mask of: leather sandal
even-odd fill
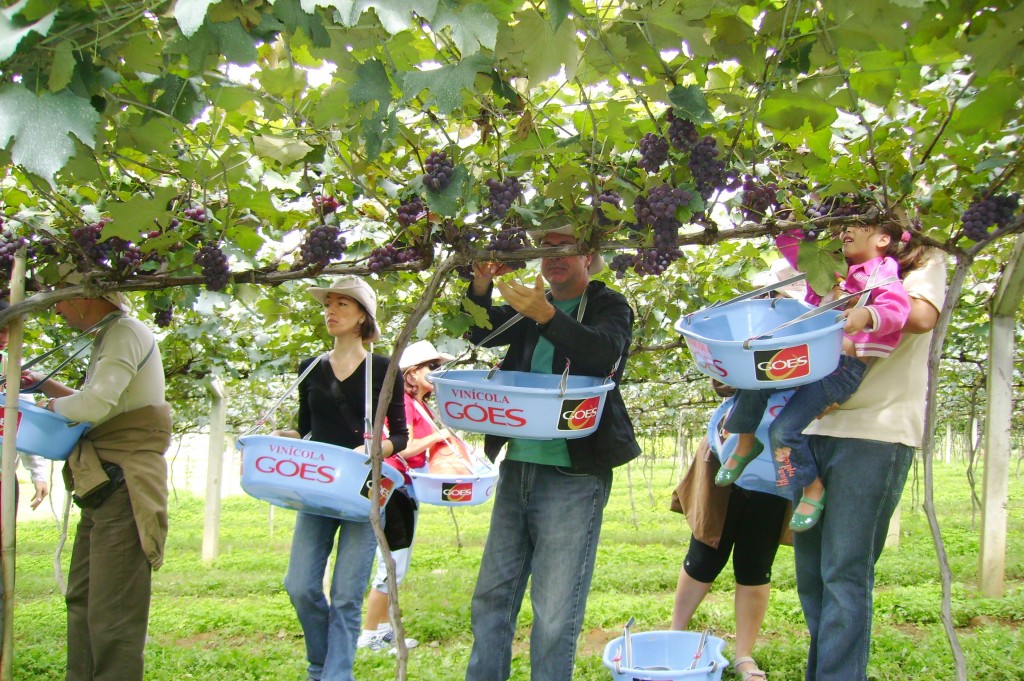
[[[815,508],[811,513],[805,514],[794,511],[789,526],[793,532],[802,532],[808,530],[818,523],[820,519],[825,506],[825,491],[823,491],[820,500],[813,500],[801,495],[800,503],[805,503]]]
[[[736,462],[735,467],[731,468],[720,467],[715,477],[715,486],[724,487],[730,485],[738,479],[747,465],[756,458],[763,450],[763,445],[760,441],[755,439],[750,451],[744,456],[739,456],[734,453],[727,457]]]
[[[746,656],[735,659],[733,663],[733,667],[738,677],[743,681],[766,681],[767,677],[766,673],[758,668],[757,664],[752,657]],[[753,665],[753,670],[740,670],[739,665],[748,664]]]

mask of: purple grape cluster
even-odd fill
[[[203,206],[199,206],[197,207],[187,208],[183,210],[183,216],[188,219],[198,223],[206,223],[208,219],[207,209]]]
[[[690,157],[687,165],[691,173],[697,192],[706,200],[717,191],[726,187],[729,179],[726,170],[726,164],[718,158],[720,154],[715,138],[709,135],[700,139],[690,152]]]
[[[963,232],[966,237],[976,242],[986,241],[990,236],[990,227],[1002,228],[1011,222],[1019,204],[1019,193],[1014,193],[1009,195],[995,195],[975,200],[962,215]]]
[[[449,184],[454,171],[454,166],[452,161],[448,157],[446,151],[433,151],[428,156],[424,164],[425,173],[422,177],[423,185],[436,192],[443,191]]]
[[[111,267],[119,276],[124,277],[136,272],[147,257],[140,248],[131,242],[119,237],[111,237],[108,241],[109,250],[107,254],[107,259]]]
[[[743,193],[740,207],[745,219],[758,223],[762,222],[769,210],[779,206],[778,195],[778,186],[775,182],[764,183],[750,176],[745,176],[742,187]]]
[[[493,178],[488,179],[485,183],[489,191],[489,210],[495,217],[504,218],[514,201],[522,195],[523,191],[519,178],[509,176],[500,181]]]
[[[610,264],[610,268],[616,275],[616,279],[622,279],[628,270],[632,270],[636,274],[643,276],[651,275],[655,276],[663,274],[673,262],[681,257],[683,252],[674,244],[666,248],[657,245],[651,248],[638,248],[634,255],[620,253],[613,258]]]
[[[668,157],[669,143],[664,137],[654,133],[647,133],[640,140],[638,144],[638,149],[640,154],[640,158],[637,162],[637,166],[649,173],[655,173],[667,161]]]
[[[308,230],[299,248],[300,258],[299,267],[314,265],[326,266],[331,260],[340,259],[347,246],[345,239],[340,234],[339,226],[321,223]]]
[[[169,307],[157,309],[154,315],[154,323],[161,328],[166,328],[171,324],[173,317],[173,305],[167,306]]]
[[[819,201],[810,205],[807,209],[807,216],[812,219],[831,218],[852,217],[866,213],[872,205],[865,200],[861,200],[853,194],[837,194],[824,197]]]
[[[397,220],[404,228],[413,225],[426,215],[427,211],[426,206],[419,195],[402,201],[397,209]]]
[[[618,208],[622,208],[622,199],[620,195],[615,192],[606,190],[597,195],[593,202],[598,224],[605,226],[612,224],[612,220],[606,217],[601,208],[601,204],[607,204]]]
[[[492,235],[486,248],[489,250],[500,251],[514,251],[529,246],[526,229],[518,224],[505,223],[498,232]],[[526,266],[526,261],[507,261],[504,263],[513,269],[519,269]]]
[[[367,267],[371,273],[378,274],[395,264],[401,264],[417,260],[422,257],[418,249],[414,248],[404,248],[400,249],[391,243],[371,251],[367,259]]]
[[[230,272],[226,257],[220,248],[216,245],[204,245],[198,249],[193,258],[194,263],[201,267],[202,275],[206,282],[208,290],[213,291],[223,290],[229,282]]]
[[[690,121],[686,119],[676,117],[673,110],[671,108],[667,113],[666,117],[669,122],[668,133],[668,138],[673,148],[684,153],[688,153],[697,145],[699,138],[699,134],[694,124]]]
[[[678,232],[682,222],[675,216],[679,209],[693,200],[693,193],[668,184],[662,184],[651,188],[646,195],[638,195],[634,202],[634,211],[640,228],[651,228],[652,246],[638,248],[634,255],[620,254],[613,259],[611,267],[620,279],[629,268],[641,275],[656,275],[662,273],[683,254],[678,245]]]
[[[332,195],[316,195],[313,199],[314,208],[318,215],[322,216],[336,212],[340,206],[338,199]]]
[[[92,265],[105,262],[110,249],[109,240],[105,242],[99,242],[99,238],[105,225],[109,223],[112,219],[103,217],[97,222],[74,228],[71,232],[72,237],[80,249],[80,253],[76,254],[77,265],[79,270],[84,271],[91,269]]]
[[[13,234],[11,230],[5,229],[0,234],[0,270],[6,280],[10,280],[10,275],[14,262],[17,251],[23,246],[28,246],[29,242],[26,237]],[[26,249],[26,255],[28,259],[34,257],[34,252],[30,249]],[[2,221],[0,221],[0,226],[2,226]]]

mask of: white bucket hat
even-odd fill
[[[365,340],[372,342],[379,340],[381,336],[380,328],[377,322],[377,301],[375,292],[362,278],[352,275],[345,275],[334,278],[329,287],[309,287],[307,290],[308,294],[320,303],[324,304],[328,295],[333,294],[346,296],[355,300],[365,309],[373,325],[374,331],[371,337]]]
[[[528,234],[539,246],[542,239],[546,234],[553,233],[575,237],[574,225],[564,216],[546,219],[537,230],[529,230]],[[605,261],[600,253],[594,251],[588,270],[589,275],[594,275],[600,272],[605,266]]]
[[[403,371],[435,360],[445,362],[453,360],[454,356],[447,353],[439,352],[432,343],[426,340],[422,340],[408,345],[404,350],[399,361],[399,368]]]
[[[130,311],[131,307],[130,302],[125,294],[119,291],[111,291],[102,294],[98,297],[108,302],[120,310],[126,312]],[[85,278],[83,274],[76,270],[63,272],[62,284],[69,286],[75,286],[85,284]]]

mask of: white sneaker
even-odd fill
[[[383,631],[378,631],[373,640],[369,645],[370,650],[388,650],[393,653],[395,649],[394,643],[395,639],[394,629],[389,628]],[[411,649],[418,646],[418,640],[411,638],[404,638],[406,649]]]
[[[378,632],[368,633],[370,634],[361,633],[357,640],[357,649],[362,649],[370,646],[376,638],[378,638],[380,634]]]

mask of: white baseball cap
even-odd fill
[[[307,292],[320,303],[324,304],[328,295],[333,294],[346,296],[355,300],[366,310],[374,329],[373,335],[365,340],[372,342],[379,340],[382,334],[376,319],[377,315],[377,300],[375,292],[365,280],[357,276],[351,275],[344,275],[335,278],[328,287],[308,287]]]

